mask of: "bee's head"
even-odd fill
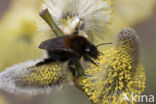
[[[96,58],[100,55],[101,51],[100,53],[97,48],[102,45],[111,44],[113,43],[103,43],[96,46],[90,43],[88,43],[87,45],[86,43],[85,52],[86,54],[95,59],[98,59]]]
[[[85,48],[85,53],[89,55],[91,57],[95,59],[98,59],[96,58],[100,55],[99,54],[97,47],[90,43],[88,43]]]

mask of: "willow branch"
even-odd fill
[[[56,35],[57,36],[63,36],[64,34],[61,30],[56,24],[54,21],[54,20],[50,14],[48,10],[49,9],[46,9],[39,13],[39,14],[42,18],[42,20],[43,18],[48,25],[49,25]]]
[[[84,70],[80,62],[76,62],[75,65],[78,75],[78,77],[79,77],[84,75]]]

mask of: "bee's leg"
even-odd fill
[[[98,66],[91,58],[85,55],[83,57],[85,61],[88,61],[92,63],[97,66]]]
[[[56,59],[48,58],[47,58],[42,61],[36,64],[36,66],[41,66],[42,65],[49,64],[56,61]]]
[[[74,77],[76,77],[76,70],[73,65],[74,65],[73,62],[74,61],[69,61],[68,65],[68,69],[69,69]]]

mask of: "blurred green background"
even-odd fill
[[[156,47],[156,8],[153,8],[153,11],[147,19],[132,26],[136,29],[136,30],[141,40],[141,58],[144,68],[145,66],[147,78],[146,87],[144,94],[151,95],[151,94],[156,96]],[[87,97],[83,94],[77,89],[71,85],[65,85],[63,91],[59,93],[55,96],[51,95],[45,95],[33,97],[18,96],[1,91],[0,92],[0,104],[90,104],[90,101],[88,101]],[[31,44],[26,45],[28,51],[24,53],[31,53],[26,56],[25,56],[18,58],[18,61],[6,65],[7,67],[10,65],[17,63],[22,62],[29,59],[34,59],[38,57],[43,53],[37,49],[37,45],[44,39],[48,37],[48,35],[46,36],[42,33],[37,33],[32,30],[29,30],[31,31],[27,33],[34,34],[39,34],[38,36],[34,35],[33,38],[31,36],[30,43]],[[12,6],[12,4],[13,0],[0,0],[0,19],[5,17],[6,13]],[[11,31],[9,36],[4,36],[2,33],[4,32],[0,32],[0,53],[2,51],[3,53],[3,49],[6,50],[6,47],[5,42],[6,43],[13,40],[9,39],[12,38],[11,33],[15,31]],[[0,29],[3,30],[3,24],[4,23],[0,22]],[[29,36],[26,35],[26,39],[24,36],[24,40],[25,38],[28,43],[29,41]],[[7,54],[6,58],[7,57],[13,57],[14,54]],[[0,58],[4,58],[4,54],[0,54]],[[147,11],[142,11],[142,8],[137,12],[145,12]],[[1,68],[0,70],[4,70],[2,69],[6,67],[0,67]],[[30,50],[28,50],[30,45],[34,47],[30,47]],[[31,49],[33,49],[34,54],[30,54],[33,52],[32,51]],[[16,9],[22,9],[22,7],[20,7]],[[31,43],[31,41],[37,42],[35,43]],[[9,46],[8,49],[11,47],[13,48],[15,47]],[[9,21],[10,25],[13,23]],[[36,52],[40,52],[37,55]],[[19,48],[18,51],[16,52],[20,52]],[[2,40],[5,43],[3,44]],[[13,12],[16,13],[16,12],[17,11]],[[11,44],[14,45],[14,43]],[[24,31],[26,30],[21,30]],[[6,37],[7,37],[9,38],[5,38]],[[27,39],[28,36],[28,41]],[[36,47],[35,49],[33,48]],[[4,59],[0,60],[1,61]]]

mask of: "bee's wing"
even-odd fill
[[[63,37],[59,37],[47,40],[42,42],[39,47],[40,49],[44,49],[53,51],[54,50],[64,50],[64,51],[68,49],[65,47],[63,42],[66,37],[67,36],[61,36]]]

